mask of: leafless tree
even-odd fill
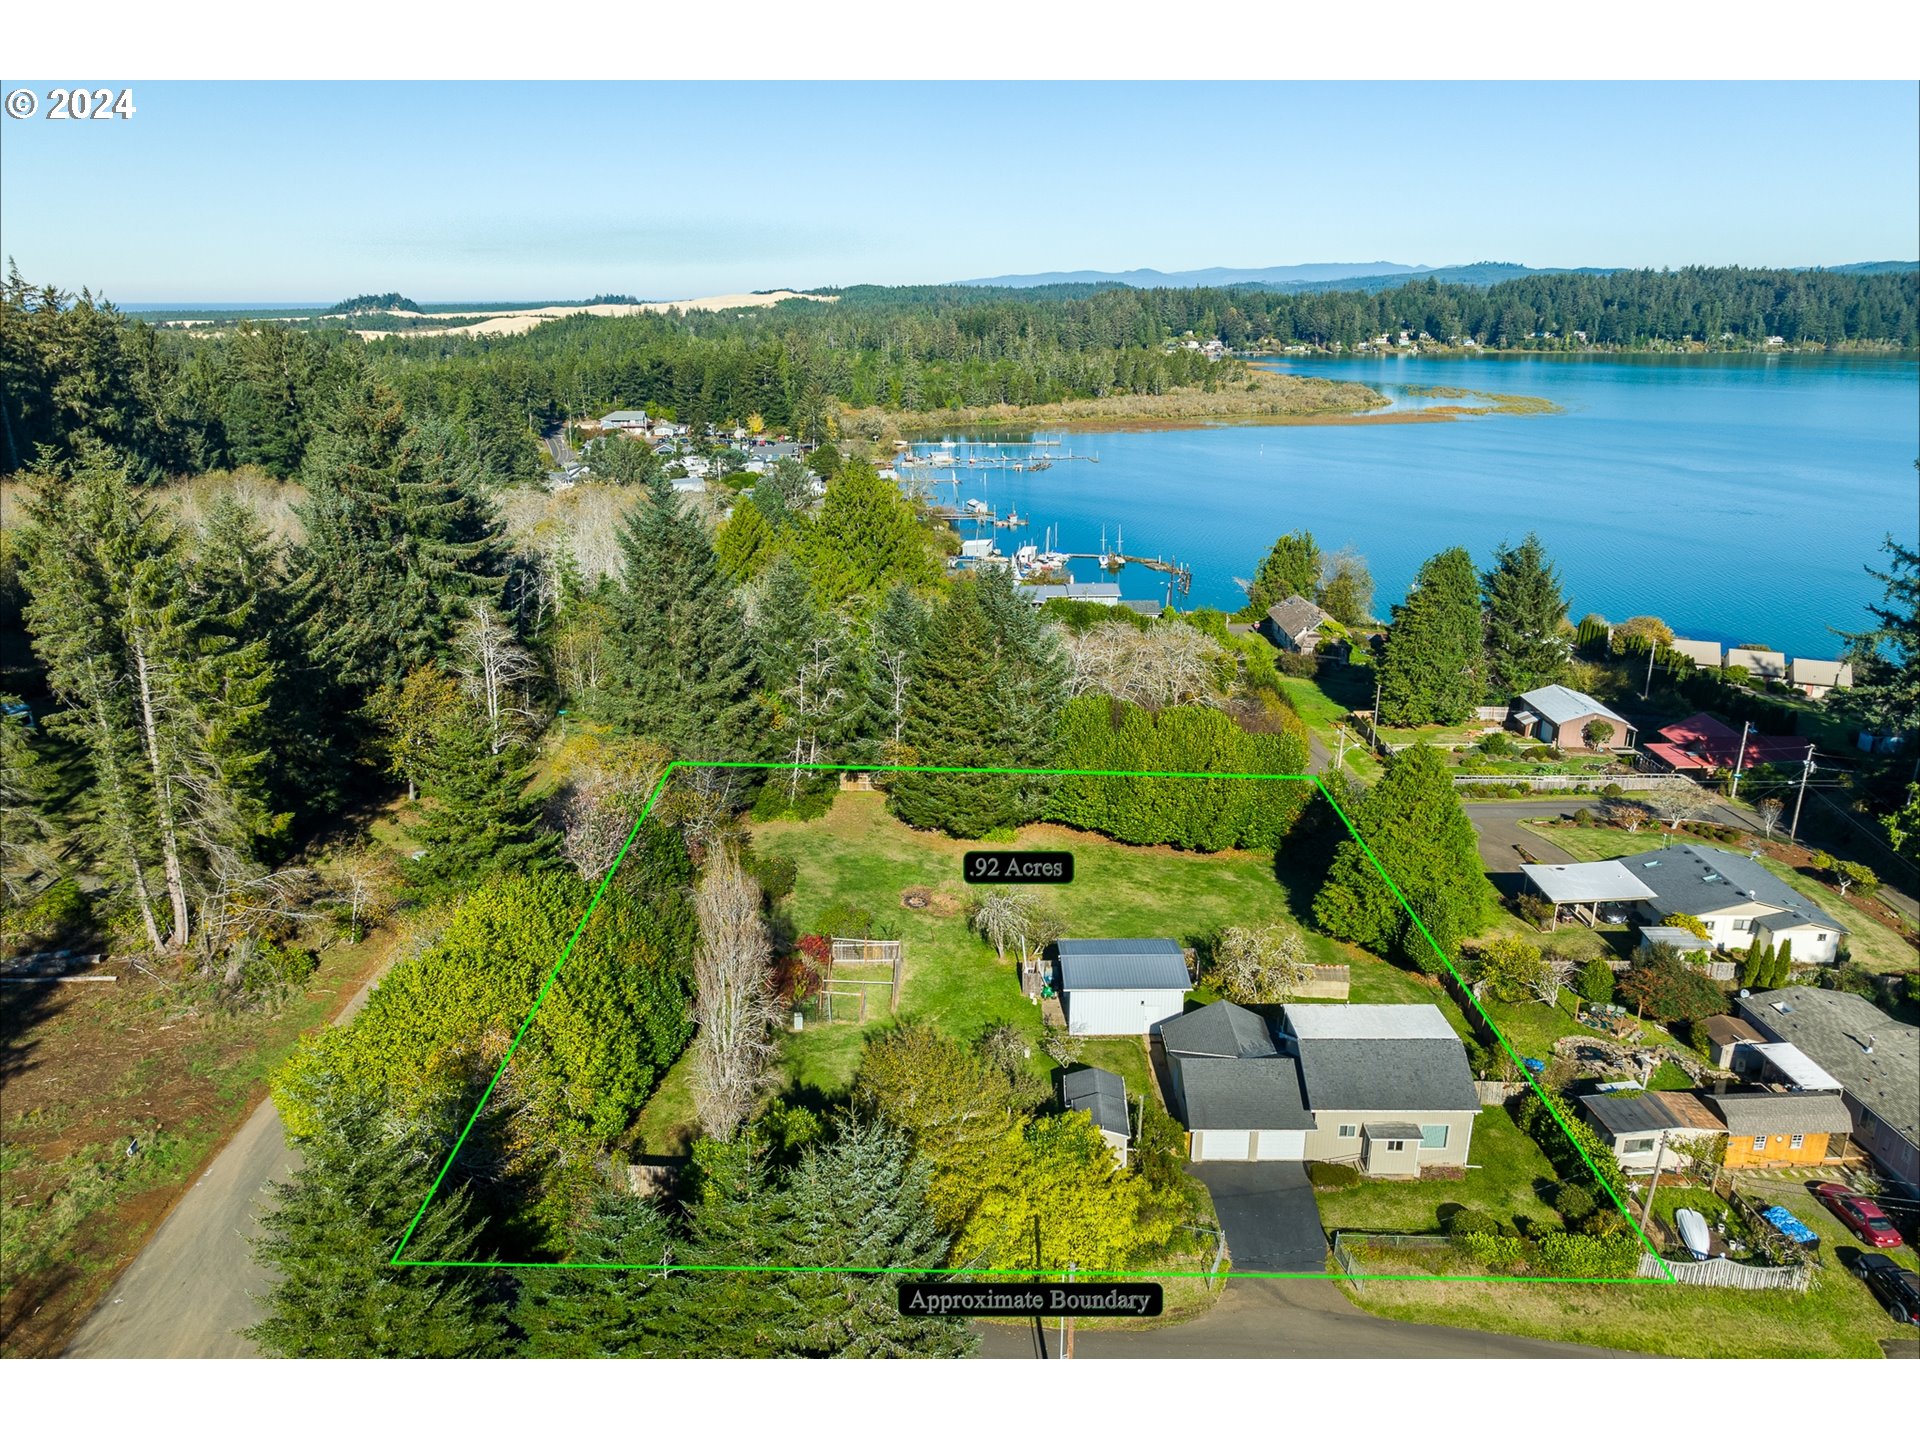
[[[1094,625],[1079,634],[1064,634],[1061,645],[1068,664],[1066,686],[1069,697],[1095,692],[1155,709],[1209,700],[1219,684],[1221,648],[1203,632],[1185,624],[1159,624],[1144,631],[1125,621],[1112,621]]]
[[[1647,821],[1649,814],[1647,807],[1631,798],[1613,797],[1603,801],[1603,812],[1609,823],[1624,827],[1631,833],[1637,833],[1639,827]]]
[[[1013,944],[1020,947],[1023,958],[1025,953],[1024,939],[1031,920],[1032,903],[1027,896],[1006,887],[995,887],[982,893],[971,909],[970,924],[989,943],[995,947],[998,960],[1004,964],[1008,945]]]
[[[1784,804],[1778,797],[1768,796],[1760,801],[1755,807],[1757,816],[1762,828],[1764,838],[1770,838],[1784,812]]]
[[[1215,986],[1225,997],[1243,1004],[1272,1004],[1291,998],[1310,979],[1311,969],[1300,934],[1287,927],[1272,923],[1262,927],[1226,927],[1215,941],[1209,971]]]
[[[697,864],[707,851],[722,846],[740,833],[742,825],[738,812],[741,786],[738,771],[710,766],[693,766],[675,770],[668,791],[657,806],[664,822],[677,826]]]
[[[804,766],[820,762],[822,735],[842,713],[847,694],[838,681],[845,653],[845,640],[837,617],[828,621],[828,626],[809,640],[790,684],[780,691],[792,743],[786,747],[792,765],[789,782],[789,801],[796,798]]]
[[[613,866],[665,770],[669,757],[664,749],[641,741],[616,741],[600,745],[559,790],[553,818],[561,835],[561,852],[589,885],[598,882]]]
[[[1671,833],[1676,831],[1681,824],[1705,812],[1713,804],[1713,797],[1693,782],[1677,774],[1661,776],[1658,784],[1638,793],[1640,799]]]
[[[519,643],[513,631],[487,602],[475,599],[455,639],[455,672],[460,677],[461,687],[486,718],[491,752],[497,755],[520,737],[531,714],[526,695],[527,685],[539,672],[538,662]]]
[[[694,895],[700,935],[694,958],[696,1036],[693,1085],[696,1113],[707,1134],[724,1141],[731,1138],[766,1085],[773,1047],[774,1012],[770,938],[761,909],[761,892],[729,848],[716,848]]]

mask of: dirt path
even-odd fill
[[[268,1273],[255,1263],[251,1243],[270,1199],[269,1184],[289,1176],[295,1162],[271,1098],[258,1104],[234,1136],[220,1149],[68,1345],[66,1356],[94,1358],[234,1358],[258,1354],[239,1332],[262,1317],[258,1300],[271,1283]],[[340,1025],[357,1012],[387,969],[390,959],[374,972],[332,1022]]]

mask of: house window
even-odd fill
[[[1803,1148],[1805,1136],[1796,1134],[1790,1137],[1790,1143],[1789,1148],[1795,1150]]]
[[[1704,929],[1711,931],[1715,928],[1716,923],[1714,919],[1708,918],[1702,920],[1701,923]]]
[[[1752,1147],[1753,1151],[1757,1153],[1765,1150],[1767,1143],[1767,1136],[1761,1135],[1754,1137]]]
[[[1340,1124],[1337,1129],[1338,1138],[1351,1138],[1357,1136],[1359,1127],[1355,1124]]]
[[[1387,1151],[1392,1152],[1403,1152],[1406,1142],[1402,1140],[1394,1139],[1385,1142]]]
[[[1824,942],[1829,938],[1827,932],[1818,932],[1816,936],[1816,942]]]
[[[1421,1131],[1420,1148],[1444,1149],[1448,1143],[1449,1127],[1444,1124],[1422,1124]]]
[[[1749,930],[1751,922],[1745,918],[1737,918],[1732,921],[1732,929],[1736,932],[1743,932]]]
[[[1641,1154],[1648,1153],[1654,1150],[1656,1141],[1651,1138],[1635,1138],[1626,1141],[1623,1148],[1623,1153],[1630,1154]]]

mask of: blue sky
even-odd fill
[[[1383,259],[1433,265],[1492,259],[1540,265],[1831,264],[1920,254],[1920,86],[1894,83],[1678,84],[594,84],[134,83],[137,116],[118,122],[0,121],[0,246],[32,281],[96,289],[120,301],[325,300],[395,288],[421,300],[571,298],[610,290],[663,299],[783,285],[926,282],[1045,269],[1188,268]]]

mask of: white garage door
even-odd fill
[[[1255,1132],[1255,1148],[1253,1158],[1260,1160],[1303,1160],[1306,1133],[1302,1131],[1269,1131]]]
[[[1234,1160],[1243,1161],[1249,1158],[1252,1132],[1244,1130],[1205,1130],[1195,1132],[1195,1160]]]

